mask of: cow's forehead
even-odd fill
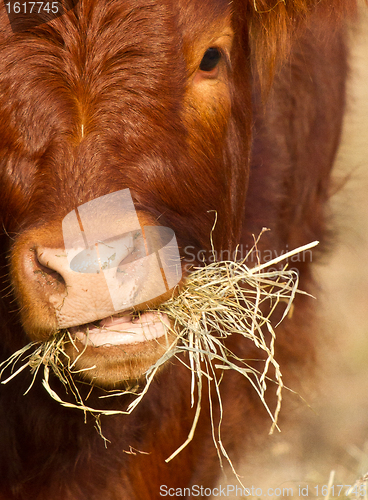
[[[215,41],[224,35],[231,38],[230,17],[231,6],[227,0],[80,0],[74,11],[30,32],[18,33],[13,43],[4,43],[2,49],[3,57],[0,66],[4,80],[0,75],[0,88],[9,93],[9,82],[6,76],[12,67],[12,85],[18,82],[10,98],[14,101],[28,101],[13,109],[14,123],[21,123],[25,131],[22,141],[27,136],[26,144],[40,144],[34,149],[38,150],[49,141],[48,131],[61,130],[68,141],[72,137],[78,145],[80,140],[92,132],[104,131],[104,135],[124,132],[126,141],[133,145],[139,142],[135,135],[147,135],[154,125],[161,128],[167,123],[176,123],[186,89],[186,77],[197,69],[205,51]],[[19,116],[18,110],[26,107],[26,112]],[[115,133],[109,126],[113,121]],[[152,123],[148,124],[148,114]]]
[[[228,0],[122,0],[118,1],[104,0],[97,1],[93,0],[80,0],[80,4],[85,6],[79,12],[85,11],[84,21],[92,18],[98,21],[93,25],[89,24],[88,29],[99,29],[106,24],[106,19],[110,16],[112,25],[117,24],[123,29],[129,29],[138,33],[147,31],[147,23],[156,36],[163,36],[173,28],[177,39],[183,37],[185,41],[190,42],[206,37],[208,41],[222,33],[230,24],[230,15],[233,9],[233,2]],[[82,22],[80,15],[78,20]],[[77,28],[81,27],[77,22]]]
[[[83,53],[83,46],[91,48],[99,44],[103,45],[108,38],[113,42],[112,49],[118,45],[123,48],[127,44],[132,44],[144,46],[149,38],[164,41],[167,47],[183,47],[187,50],[200,41],[205,46],[210,44],[229,30],[232,4],[229,0],[83,0],[79,0],[74,10],[59,18],[40,26],[35,30],[25,30],[16,36],[17,42],[27,41],[36,48],[42,40],[46,44],[64,45],[65,50],[77,44],[78,50],[73,49],[74,55]],[[0,26],[9,23],[4,10],[1,13]],[[0,33],[0,44],[2,36],[11,37],[11,30],[7,29]],[[164,46],[160,46],[161,54]]]

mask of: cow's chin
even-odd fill
[[[102,320],[97,323],[70,328],[69,332],[73,341],[66,344],[65,351],[69,358],[77,377],[88,383],[105,388],[114,388],[137,382],[145,377],[147,370],[159,360],[175,343],[175,337],[170,328],[170,323],[166,315],[155,312],[148,312],[136,318],[128,314],[113,316]]]

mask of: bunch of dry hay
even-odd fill
[[[282,321],[289,312],[295,295],[298,287],[298,274],[291,270],[266,271],[272,266],[296,254],[317,246],[317,241],[282,255],[266,263],[250,268],[244,263],[250,253],[257,250],[257,242],[242,262],[226,261],[214,262],[194,270],[187,279],[185,288],[180,293],[161,305],[160,310],[172,320],[172,328],[176,336],[176,340],[162,358],[146,372],[146,384],[141,392],[127,391],[110,391],[103,397],[120,396],[133,393],[136,399],[124,410],[99,410],[86,405],[73,378],[79,372],[74,369],[76,361],[72,363],[64,350],[65,342],[73,342],[69,332],[59,333],[46,343],[31,343],[15,353],[1,364],[0,379],[9,367],[13,373],[1,383],[7,383],[28,366],[33,374],[32,381],[25,394],[30,390],[42,365],[43,367],[43,385],[52,398],[64,406],[80,409],[86,414],[91,413],[96,419],[97,426],[102,436],[99,419],[101,414],[130,414],[143,398],[160,366],[172,357],[187,351],[189,362],[188,367],[192,373],[191,396],[192,408],[195,404],[195,388],[197,392],[196,411],[192,427],[187,439],[166,461],[171,460],[192,440],[201,409],[202,388],[204,376],[209,386],[213,384],[220,408],[220,420],[216,428],[212,416],[212,399],[210,405],[213,438],[221,462],[221,453],[232,464],[221,442],[222,409],[220,387],[221,378],[215,370],[235,370],[247,379],[259,396],[272,420],[271,433],[277,426],[277,421],[281,406],[283,382],[279,365],[274,357],[275,334],[270,318],[278,303],[282,301],[286,303]],[[237,334],[242,336],[267,355],[261,373],[226,348],[224,341],[228,336]],[[74,395],[76,403],[72,404],[62,400],[50,386],[50,369]],[[276,383],[277,406],[272,414],[265,400],[266,385],[271,380]],[[261,305],[266,302],[269,312],[264,316]],[[273,366],[274,378],[267,376]],[[266,341],[264,330],[268,331],[270,340]],[[15,366],[21,362],[22,366],[15,371]],[[185,364],[181,357],[177,358]],[[213,391],[209,390],[210,398]]]

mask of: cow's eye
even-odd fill
[[[215,48],[208,48],[203,57],[199,67],[201,71],[208,72],[210,72],[214,70],[218,64],[221,58],[221,53],[219,49]]]

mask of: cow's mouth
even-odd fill
[[[105,318],[100,321],[81,326],[73,327],[69,330],[72,336],[86,346],[97,347],[127,346],[133,344],[139,344],[157,339],[166,335],[170,327],[170,323],[166,315],[155,311],[150,311],[136,316],[128,313],[119,314]]]
[[[170,321],[166,315],[157,311],[149,311],[138,315],[131,313],[118,314],[92,323],[68,328],[72,340],[65,347],[65,351],[78,374],[84,381],[105,387],[115,387],[130,381],[143,378],[148,369],[156,363],[175,342],[175,336],[170,327]]]

